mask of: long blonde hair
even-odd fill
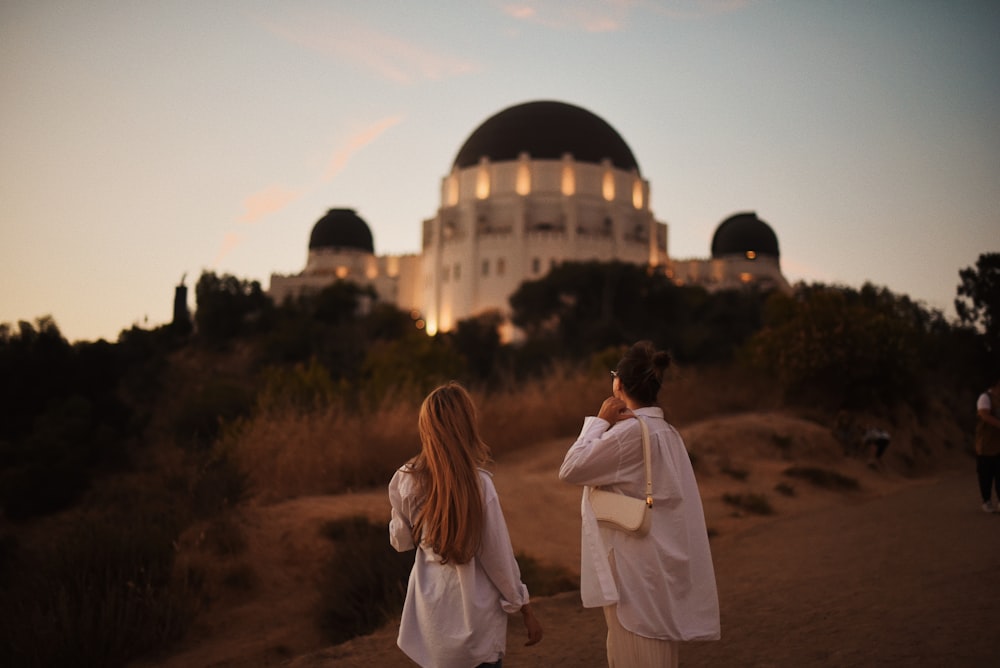
[[[420,409],[418,425],[422,446],[421,454],[413,461],[413,472],[419,477],[425,498],[412,530],[446,562],[466,563],[473,557],[479,545],[484,522],[483,502],[478,469],[490,460],[489,449],[479,435],[475,405],[465,388],[454,381],[434,389],[425,399]]]

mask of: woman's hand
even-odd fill
[[[634,415],[630,409],[628,409],[624,401],[616,397],[612,396],[607,398],[603,403],[597,416],[613,425],[618,422],[627,419],[633,419]]]
[[[530,607],[530,604],[526,604],[520,608],[528,635],[528,640],[524,646],[529,646],[534,645],[541,641],[543,635],[543,631],[541,626]]]

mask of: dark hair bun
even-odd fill
[[[669,367],[672,361],[670,354],[664,351],[656,351],[653,355],[651,361],[652,365],[657,371],[661,373]]]

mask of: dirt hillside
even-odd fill
[[[882,467],[870,468],[864,458],[846,457],[828,428],[778,412],[732,416],[691,425],[681,431],[693,455],[709,526],[723,612],[723,642],[684,647],[682,665],[967,665],[997,644],[995,635],[970,632],[978,619],[997,619],[1000,607],[985,591],[1000,591],[1000,571],[992,567],[1000,544],[1000,518],[979,511],[970,458],[955,452],[940,460],[936,474],[914,477],[906,448],[893,443]],[[194,532],[184,540],[181,557],[210,567],[218,582],[242,581],[236,590],[219,585],[215,598],[175,655],[142,665],[162,668],[280,666],[405,666],[409,663],[396,647],[394,621],[371,635],[328,648],[315,627],[320,567],[333,550],[319,529],[328,520],[362,513],[379,522],[388,518],[388,503],[383,489],[360,494],[302,498],[270,506],[248,506],[237,521],[247,546],[229,559],[208,553],[204,532]],[[578,573],[580,489],[558,482],[556,472],[572,436],[525,450],[495,462],[495,479],[516,551]],[[576,591],[535,601],[546,635],[541,645],[525,649],[519,619],[512,619],[506,665],[603,666],[604,626],[600,611],[581,609]],[[858,482],[858,490],[828,490],[782,473],[792,466],[812,466],[839,473]],[[760,516],[723,501],[723,496],[764,496],[774,513]]]

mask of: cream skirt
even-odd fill
[[[678,668],[678,643],[670,640],[653,639],[640,636],[623,628],[619,622],[615,604],[603,608],[608,629],[607,644],[607,656],[609,668]]]

